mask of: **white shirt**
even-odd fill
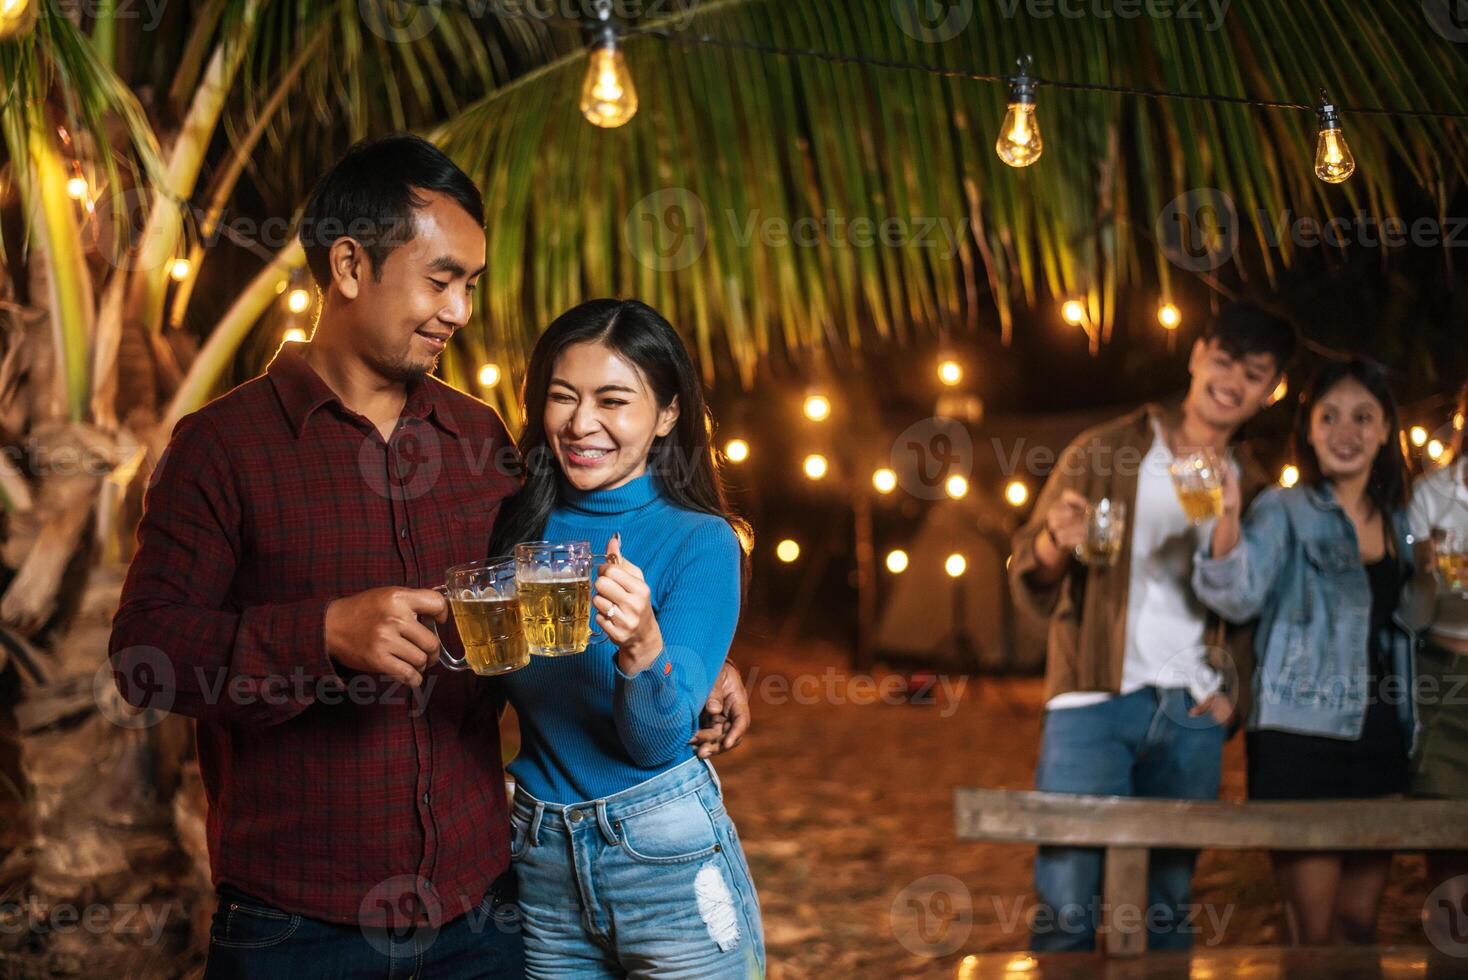
[[[1141,466],[1136,499],[1131,511],[1131,558],[1123,667],[1119,693],[1127,694],[1147,686],[1189,689],[1196,701],[1203,701],[1218,689],[1221,680],[1207,664],[1205,643],[1207,610],[1191,589],[1192,563],[1201,541],[1212,534],[1213,520],[1194,527],[1188,520],[1177,495],[1169,469],[1173,456],[1160,428]],[[1048,700],[1046,709],[1079,707],[1104,701],[1113,696],[1107,692],[1066,692]]]
[[[1421,477],[1415,484],[1408,514],[1411,533],[1418,540],[1430,539],[1434,529],[1468,529],[1468,488],[1465,484],[1465,468],[1468,464],[1468,457],[1462,457],[1453,465]],[[1448,593],[1440,593],[1429,633],[1433,635],[1458,641],[1468,640],[1468,599]]]

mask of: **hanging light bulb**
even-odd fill
[[[894,470],[885,467],[877,470],[873,473],[872,482],[874,487],[879,493],[888,494],[894,491],[898,482],[897,476]]]
[[[1289,464],[1282,469],[1279,481],[1280,486],[1287,488],[1292,488],[1298,484],[1300,477],[1300,472],[1297,466],[1293,464]]]
[[[938,378],[944,385],[953,386],[959,384],[963,376],[962,364],[953,359],[945,359],[940,364],[938,370]]]
[[[887,554],[885,561],[886,568],[893,574],[901,574],[909,567],[909,556],[907,552],[901,549],[894,549]]]
[[[616,30],[610,21],[611,5],[605,2],[598,4],[598,15],[601,25],[598,33],[590,48],[588,68],[582,90],[580,109],[587,121],[601,128],[616,128],[624,125],[632,119],[638,108],[638,97],[622,51],[618,43]]]
[[[964,574],[967,568],[967,561],[965,556],[961,553],[952,553],[945,560],[945,570],[948,575],[953,578],[959,578]]]
[[[783,539],[778,544],[776,550],[776,555],[780,561],[788,564],[797,560],[801,550],[798,542],[792,539]]]
[[[1084,323],[1086,318],[1085,306],[1077,300],[1069,300],[1064,303],[1061,310],[1063,319],[1068,323],[1074,326],[1078,326]]]
[[[1181,324],[1181,313],[1178,307],[1170,302],[1165,302],[1159,307],[1157,315],[1159,322],[1164,329],[1174,330]]]
[[[0,41],[10,40],[33,28],[37,18],[37,4],[32,0],[0,0]]]
[[[1429,434],[1427,429],[1420,425],[1412,426],[1409,432],[1409,437],[1413,446],[1420,448],[1426,445],[1429,438]]]
[[[177,258],[170,265],[169,273],[172,280],[176,282],[183,282],[189,277],[191,270],[191,264],[189,260],[185,258]]]
[[[1333,184],[1342,183],[1355,172],[1355,161],[1343,134],[1337,110],[1323,90],[1318,107],[1319,130],[1315,160],[1315,174],[1320,180]]]
[[[283,336],[284,343],[302,343],[307,342],[308,337],[304,329],[297,327],[287,329]]]
[[[830,400],[823,394],[813,394],[806,397],[802,405],[803,412],[807,418],[813,421],[823,421],[829,417],[831,410]]]
[[[1005,487],[1005,497],[1008,503],[1016,508],[1024,506],[1029,498],[1029,490],[1024,482],[1017,480],[1013,480]]]
[[[481,386],[487,388],[491,388],[497,385],[501,378],[501,372],[499,367],[493,363],[485,363],[480,368],[478,374],[478,381]]]
[[[1043,141],[1036,112],[1035,80],[1029,76],[1030,57],[1026,55],[1017,61],[1018,74],[1011,77],[1007,111],[996,144],[996,152],[1001,160],[1011,167],[1020,168],[1029,166],[1039,159],[1043,151]]]
[[[287,305],[289,310],[294,313],[302,313],[310,306],[310,296],[306,289],[297,288],[291,291],[287,299]]]
[[[807,456],[803,462],[803,471],[806,477],[813,481],[819,481],[827,475],[829,467],[828,460],[821,454],[812,454]]]
[[[725,446],[725,456],[730,462],[741,463],[747,460],[750,454],[750,446],[747,440],[736,438],[728,441]]]
[[[66,184],[66,193],[74,200],[80,201],[86,198],[88,193],[88,184],[85,178],[81,176],[74,176],[69,178]]]
[[[959,474],[955,474],[947,478],[945,485],[945,489],[948,496],[953,499],[961,499],[966,496],[969,490],[969,484],[966,478]]]

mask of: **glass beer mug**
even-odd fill
[[[569,656],[585,651],[591,640],[592,578],[595,567],[608,561],[607,556],[591,553],[589,542],[559,542],[536,541],[521,543],[515,547],[516,581],[530,654],[544,656]]]
[[[456,658],[440,640],[439,662],[454,670],[470,670],[482,676],[500,675],[527,666],[530,661],[515,578],[516,562],[511,559],[498,558],[456,565],[447,570],[445,584],[436,589],[447,597],[464,650],[464,658]],[[437,635],[436,624],[430,623]]]
[[[1177,458],[1170,464],[1169,469],[1180,502],[1189,522],[1196,526],[1221,515],[1223,511],[1223,466],[1228,465],[1227,461],[1211,449],[1204,449]]]

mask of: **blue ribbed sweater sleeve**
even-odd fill
[[[651,666],[630,677],[616,668],[613,707],[615,725],[628,754],[641,767],[657,766],[674,758],[685,747],[731,645],[739,616],[741,580],[741,551],[737,537],[727,521],[715,518],[698,521],[678,550],[676,565],[651,601],[665,647]]]

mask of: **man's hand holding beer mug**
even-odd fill
[[[327,654],[341,666],[372,675],[386,675],[416,688],[420,686],[429,663],[439,655],[440,643],[434,631],[419,621],[419,615],[429,616],[438,622],[445,622],[449,614],[445,596],[434,590],[389,586],[372,589],[332,601],[325,610],[325,644]]]

